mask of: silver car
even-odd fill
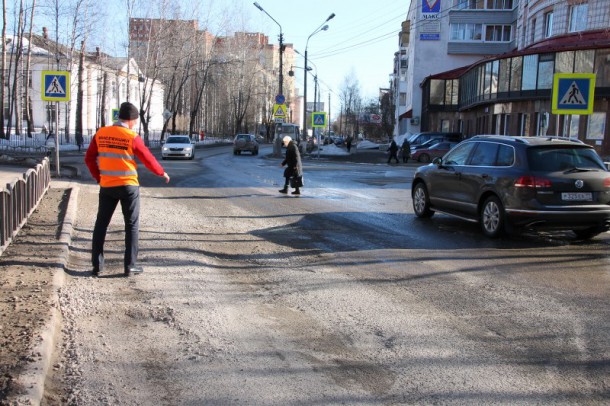
[[[166,140],[162,147],[161,155],[163,160],[170,158],[186,158],[192,160],[195,156],[195,145],[191,141],[189,135],[169,135]]]

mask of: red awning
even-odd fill
[[[410,118],[412,118],[412,109],[409,110],[399,116],[399,120]]]

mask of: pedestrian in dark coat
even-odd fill
[[[390,164],[392,158],[395,159],[397,164],[399,163],[399,160],[397,156],[398,149],[399,149],[397,144],[394,139],[392,141],[388,149],[389,153],[389,155],[387,163]]]
[[[302,177],[303,175],[301,157],[297,146],[290,136],[285,136],[282,141],[286,147],[286,155],[281,164],[282,167],[286,166],[284,173],[285,183],[283,188],[278,191],[285,194],[288,192],[288,187],[290,183],[290,180],[293,176],[296,180],[295,191],[291,193],[294,195],[300,195],[300,191],[299,187],[302,186]]]
[[[410,158],[411,154],[410,144],[406,136],[401,147],[403,163],[407,163],[409,158]]]

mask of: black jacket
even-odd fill
[[[287,146],[286,150],[286,154],[285,158],[282,163],[282,166],[286,165],[286,168],[284,172],[284,177],[302,176],[302,166],[300,154],[297,145],[292,140]]]

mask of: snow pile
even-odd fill
[[[372,141],[363,140],[358,143],[356,147],[358,148],[356,149],[379,149],[379,144],[371,142]]]
[[[345,156],[350,154],[345,150],[341,148],[340,148],[333,144],[328,144],[330,145],[325,145],[321,148],[319,150],[319,155],[324,156]],[[317,150],[312,152],[312,155],[317,155],[318,151]]]

